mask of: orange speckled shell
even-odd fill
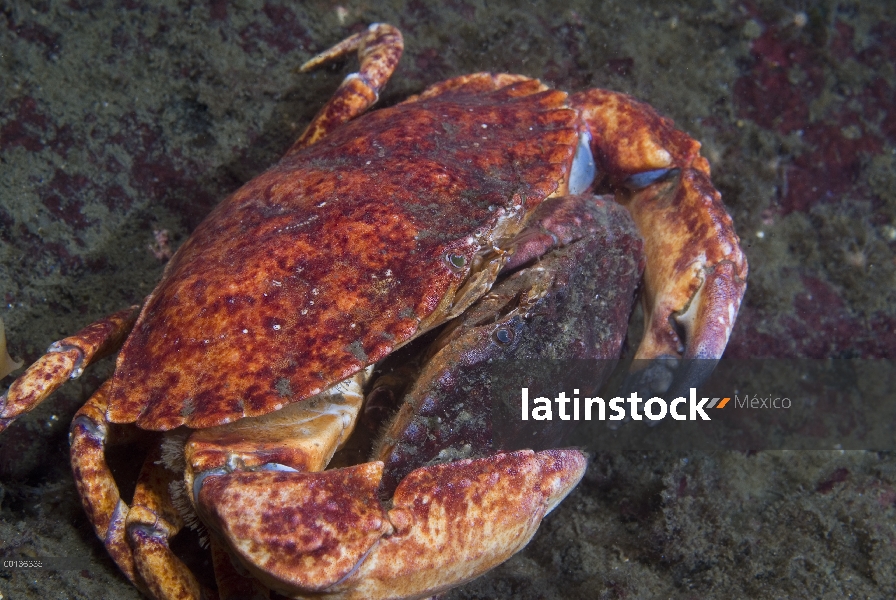
[[[266,413],[311,396],[381,358],[417,334],[420,325],[465,279],[474,254],[487,242],[500,213],[522,203],[521,213],[529,213],[566,178],[576,144],[577,113],[567,107],[566,93],[547,89],[531,79],[489,93],[458,89],[374,112],[343,126],[314,145],[289,156],[221,202],[172,259],[160,284],[149,298],[118,359],[107,415],[111,422],[135,422],[144,429],[165,430],[182,425],[199,428]],[[466,256],[466,269],[454,269],[445,258],[448,253]]]

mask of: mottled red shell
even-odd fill
[[[387,354],[419,333],[420,325],[466,277],[481,236],[493,230],[502,209],[529,212],[558,188],[568,172],[577,140],[577,117],[563,92],[546,90],[537,81],[525,81],[488,93],[462,88],[370,113],[342,127],[309,148],[290,155],[222,202],[169,262],[164,278],[147,302],[118,359],[107,415],[112,422],[135,422],[145,429],[165,430],[184,424],[197,429],[266,413],[316,394]],[[466,267],[458,269],[445,259],[448,254],[464,255]]]

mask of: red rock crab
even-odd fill
[[[57,343],[10,387],[0,406],[0,430],[100,357],[119,350],[115,373],[76,415],[71,431],[72,463],[81,499],[98,535],[124,574],[153,598],[246,597],[419,598],[439,592],[481,574],[525,546],[544,516],[575,486],[585,470],[585,457],[575,449],[482,454],[485,443],[462,443],[458,427],[422,429],[416,415],[427,412],[428,390],[444,387],[467,365],[502,350],[515,350],[530,330],[544,335],[546,323],[590,320],[580,336],[549,332],[568,356],[618,356],[636,283],[641,279],[647,327],[636,357],[718,358],[723,352],[744,292],[747,264],[697,143],[647,106],[623,94],[594,89],[570,95],[520,75],[478,73],[441,82],[395,106],[364,115],[400,60],[403,39],[394,27],[378,23],[307,62],[304,70],[357,50],[361,70],[349,76],[279,163],[235,192],[214,210],[169,261],[162,280],[141,308],[114,314]],[[330,459],[354,429],[374,365],[453,318],[420,358],[416,383],[394,386],[389,393],[409,395],[369,461],[336,468]],[[103,454],[113,423],[166,433],[146,460],[131,502],[123,501]],[[208,530],[218,590],[204,588],[168,545],[187,520],[199,522]],[[592,280],[607,273],[619,292],[608,304],[582,282],[584,272]],[[418,458],[413,443],[438,437],[448,445]],[[609,318],[609,333],[597,335],[591,325]],[[610,191],[625,211],[594,192]],[[643,252],[628,213],[644,238]]]

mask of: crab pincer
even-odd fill
[[[644,276],[643,304],[645,311],[645,333],[635,357],[643,365],[658,359],[684,359],[673,386],[677,389],[701,383],[725,350],[745,291],[748,266],[731,219],[710,179],[710,163],[699,154],[700,143],[674,127],[672,121],[660,115],[650,106],[622,93],[593,89],[572,95],[571,104],[577,107],[591,135],[595,158],[603,183],[615,191],[617,201],[628,208],[644,238],[647,266]]]
[[[405,477],[394,493],[390,509],[384,509],[376,493],[382,473],[382,463],[376,462],[321,473],[243,472],[212,478],[203,487],[199,502],[210,527],[226,539],[229,548],[252,576],[271,588],[292,596],[324,592],[328,598],[413,598],[434,594],[474,578],[507,559],[530,540],[542,518],[566,496],[584,474],[585,457],[575,450],[554,450],[538,453],[523,451],[420,468]]]

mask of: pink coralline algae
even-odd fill
[[[770,25],[751,44],[753,62],[747,73],[735,82],[734,91],[739,116],[780,134],[800,136],[804,148],[784,165],[780,195],[780,212],[807,211],[814,203],[834,201],[855,188],[866,157],[882,152],[885,141],[896,144],[896,111],[891,110],[896,98],[893,83],[886,79],[884,64],[896,62],[896,26],[883,22],[873,27],[864,48],[858,49],[853,26],[839,20],[825,32],[825,43],[817,43],[807,31],[784,25]],[[847,71],[852,75],[848,79],[841,76]]]

